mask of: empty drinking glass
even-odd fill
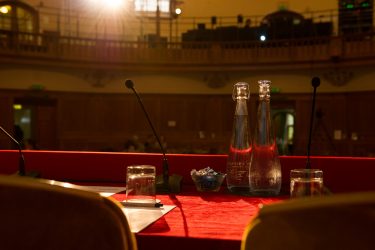
[[[147,203],[156,203],[155,174],[155,167],[148,165],[134,165],[127,167],[126,182],[126,202]]]

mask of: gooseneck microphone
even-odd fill
[[[13,137],[1,126],[0,125],[0,130],[5,134],[17,145],[19,152],[19,164],[18,173],[20,176],[24,176],[25,174],[25,161],[24,156],[22,150],[22,148],[19,142]]]
[[[311,83],[312,87],[314,88],[313,92],[312,105],[311,115],[310,120],[309,135],[307,147],[307,157],[306,168],[309,169],[311,168],[310,157],[311,142],[312,136],[313,123],[315,111],[315,107],[316,91],[317,87],[321,86],[320,85],[320,78],[318,77],[313,77]]]
[[[170,192],[176,193],[180,192],[180,184],[182,177],[177,175],[175,175],[169,176],[169,166],[165,151],[165,150],[155,129],[151,121],[142,101],[140,97],[135,89],[133,81],[129,79],[125,80],[125,84],[127,88],[132,90],[137,98],[138,101],[146,117],[149,124],[158,143],[160,147],[163,157],[163,163],[162,165],[163,169],[162,178],[159,177],[161,176],[157,176],[156,181],[156,186],[157,192],[161,193],[165,193]]]

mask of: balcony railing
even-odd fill
[[[263,65],[278,64],[284,65],[316,62],[321,63],[335,61],[375,59],[375,46],[374,33],[352,36],[340,36],[286,40],[276,40],[264,42],[257,41],[241,42],[181,42],[175,43],[165,41],[141,42],[132,42],[113,40],[94,39],[64,36],[49,34],[38,34],[4,31],[0,31],[0,54],[3,60],[11,58],[15,61],[20,60],[53,60],[57,63],[61,61],[68,61],[72,63],[88,62],[94,64],[103,64],[122,67],[126,65],[153,65],[157,64],[170,65],[175,67],[186,66],[201,68],[202,66],[209,67],[232,65],[237,67],[246,66],[254,66],[259,67]]]

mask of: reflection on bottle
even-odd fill
[[[249,176],[250,192],[252,195],[263,196],[273,196],[279,194],[281,187],[281,168],[275,136],[272,127],[270,104],[270,81],[262,80],[257,83],[259,83],[259,102],[256,127],[254,135],[253,145],[251,159]]]
[[[249,194],[249,172],[251,153],[251,147],[248,120],[247,101],[250,97],[249,84],[241,82],[234,85],[233,94],[233,100],[236,101],[236,108],[234,117],[233,128],[228,156],[227,167],[227,186],[230,192],[241,194]]]

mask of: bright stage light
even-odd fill
[[[103,5],[107,8],[112,9],[116,9],[123,6],[125,0],[106,0],[108,1],[103,1]]]
[[[175,10],[175,14],[179,15],[183,12],[182,11],[180,8],[176,8]]]
[[[89,7],[93,9],[97,9],[103,11],[112,10],[116,10],[116,11],[125,6],[126,2],[129,2],[126,0],[87,0],[88,7]]]
[[[11,8],[10,6],[2,6],[0,9],[0,13],[5,14],[9,13],[9,12]]]

